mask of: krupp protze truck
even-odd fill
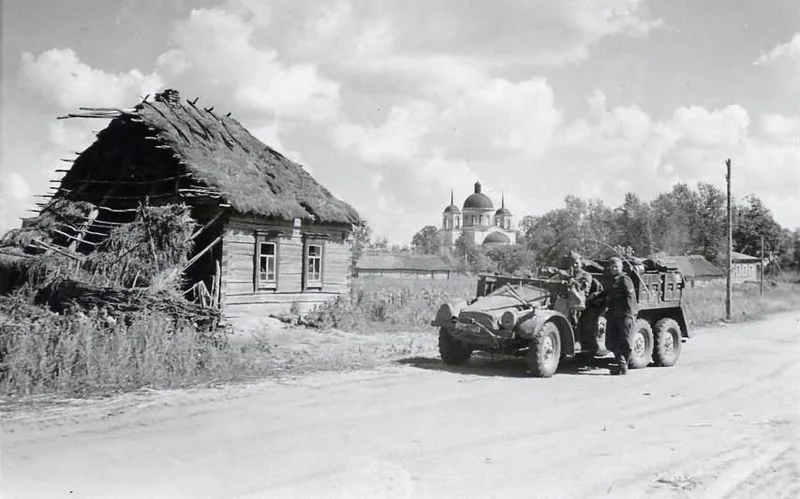
[[[476,296],[472,300],[441,304],[431,325],[439,328],[439,349],[442,360],[449,365],[465,364],[474,351],[524,356],[529,370],[535,377],[551,377],[564,359],[590,359],[605,353],[605,303],[589,296],[581,310],[572,314],[570,295],[573,289],[569,273],[555,269],[539,269],[535,278],[485,273],[478,276]],[[678,269],[651,260],[635,261],[626,260],[622,269],[633,281],[638,303],[638,312],[630,342],[632,351],[628,366],[634,369],[649,366],[672,366],[678,362],[682,344],[690,335],[681,305],[684,281]],[[585,262],[582,267],[599,282],[603,282],[603,271],[606,261]]]

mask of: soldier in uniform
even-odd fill
[[[586,299],[590,291],[597,287],[591,274],[582,269],[583,262],[581,256],[575,252],[571,252],[567,259],[570,263],[570,267],[568,275],[569,281],[569,289],[568,300],[570,320],[574,329],[577,327],[580,315],[580,313],[586,309]]]
[[[628,361],[631,352],[630,341],[637,309],[636,296],[632,280],[624,274],[622,260],[617,257],[612,257],[606,270],[608,281],[600,295],[605,298],[608,309],[606,316],[606,336],[608,344],[616,359],[618,367],[611,370],[612,374],[626,375],[628,370]]]

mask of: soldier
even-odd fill
[[[590,291],[593,287],[594,278],[587,272],[582,269],[583,262],[581,256],[572,251],[568,258],[570,262],[569,279],[569,287],[568,301],[570,320],[572,324],[573,328],[577,328],[580,313],[586,309],[586,299]]]
[[[637,309],[636,297],[633,283],[629,277],[623,273],[623,267],[622,260],[618,257],[612,257],[606,270],[608,275],[608,282],[601,294],[605,298],[608,308],[606,315],[606,336],[611,350],[614,354],[617,361],[618,368],[610,370],[612,374],[626,375],[628,368],[628,361],[631,352],[630,341]]]

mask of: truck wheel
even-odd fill
[[[446,365],[461,365],[467,362],[471,355],[471,349],[469,345],[451,336],[449,332],[444,328],[440,328],[438,345],[441,358]]]
[[[628,364],[630,368],[635,369],[643,368],[648,366],[652,359],[654,344],[652,328],[646,320],[642,319],[637,319],[634,323],[633,330],[631,334],[630,342],[631,352]]]
[[[560,360],[561,348],[561,344],[559,330],[555,323],[551,322],[547,322],[536,332],[531,340],[528,352],[526,356],[526,361],[528,368],[535,377],[541,377],[545,378],[550,377],[556,372]]]
[[[676,364],[680,355],[682,342],[680,326],[675,320],[669,318],[665,318],[658,321],[654,327],[654,348],[653,357],[656,365],[665,367],[672,366]]]

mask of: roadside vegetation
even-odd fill
[[[25,302],[4,299],[0,304],[0,351],[2,355],[0,391],[6,396],[52,393],[75,396],[82,396],[143,388],[177,388],[195,385],[295,375],[318,370],[347,370],[372,367],[386,361],[407,357],[436,355],[436,333],[429,323],[439,305],[446,301],[474,296],[475,278],[457,275],[449,280],[356,280],[350,295],[304,316],[300,326],[287,325],[276,320],[265,321],[263,327],[245,336],[198,333],[191,321],[180,321],[160,311],[139,311],[113,318],[96,310],[79,314],[30,313]],[[766,283],[762,298],[757,283],[734,285],[733,304],[733,321],[755,319],[766,314],[800,308],[800,275]],[[723,321],[725,314],[725,285],[710,285],[686,289],[685,309],[692,328]]]

